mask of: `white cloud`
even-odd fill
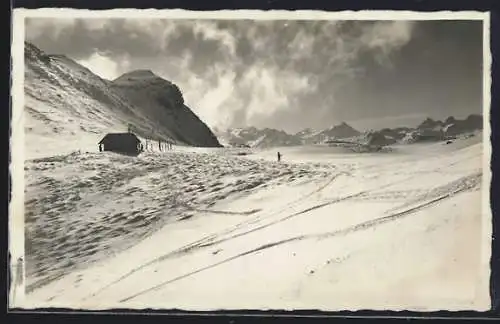
[[[225,112],[219,108],[233,95],[235,86],[234,82],[235,74],[230,71],[224,78],[220,78],[216,88],[207,88],[197,101],[197,106],[196,110],[201,119],[205,121],[209,125],[215,125],[225,127],[230,126],[225,124],[230,116],[225,116]]]
[[[369,28],[366,28],[360,40],[362,45],[376,51],[375,53],[377,60],[381,63],[385,63],[390,65],[390,61],[387,57],[389,54],[398,49],[409,42],[411,40],[414,23],[409,21],[391,21],[389,22],[378,22]]]
[[[354,25],[355,36],[344,28],[350,22],[330,21],[321,23],[299,24],[290,21],[285,29],[281,23],[263,21],[230,24],[223,27],[215,21],[202,20],[133,19],[117,20],[85,19],[82,23],[87,26],[83,39],[89,43],[83,50],[96,48],[96,52],[79,62],[104,79],[113,79],[126,72],[137,69],[150,69],[159,75],[177,84],[183,93],[186,104],[210,126],[229,127],[232,122],[249,125],[264,120],[272,120],[273,115],[281,116],[281,111],[306,109],[311,93],[317,90],[315,108],[318,112],[332,108],[338,86],[349,81],[359,67],[356,61],[361,51],[370,51],[380,61],[409,41],[412,33],[412,23],[403,21],[370,23],[362,26]],[[75,21],[58,21],[54,30],[46,29],[51,33],[64,28]],[[32,27],[28,29],[35,33],[37,28]],[[47,24],[49,20],[38,23]],[[72,40],[68,35],[66,41]]]
[[[192,30],[196,33],[200,33],[204,36],[205,40],[213,40],[218,41],[225,46],[228,50],[231,56],[234,56],[236,52],[236,41],[233,35],[228,31],[224,31],[217,28],[215,22],[207,21],[197,21]]]
[[[378,48],[380,49],[387,48],[391,49],[399,47],[405,44],[410,40],[412,32],[413,24],[412,22],[404,21],[392,21],[388,22],[378,22],[362,35],[365,37],[362,40],[365,44],[372,48]]]
[[[96,52],[96,53],[92,54],[88,59],[84,60],[79,60],[78,63],[88,68],[95,74],[102,78],[110,80],[114,79],[120,75],[119,67],[118,63],[111,59]]]

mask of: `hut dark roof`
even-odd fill
[[[139,139],[135,134],[131,133],[107,133],[101,140],[98,144],[103,144],[113,142],[121,142],[125,141],[130,143],[131,142],[140,143]]]

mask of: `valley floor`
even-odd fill
[[[255,152],[247,156],[235,156],[224,150],[200,151],[186,149],[161,153],[147,153],[136,158],[106,153],[77,153],[56,157],[33,159],[26,162],[26,225],[27,293],[22,303],[24,307],[115,308],[170,308],[200,310],[223,309],[315,309],[331,310],[390,309],[396,310],[485,309],[489,308],[489,246],[485,246],[485,235],[489,235],[482,193],[482,143],[439,144],[420,146],[401,153],[334,155],[317,148],[284,148],[284,163],[274,162],[275,150]]]

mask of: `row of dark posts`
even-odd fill
[[[172,150],[173,148],[173,144],[170,142],[163,142],[160,140],[158,140],[158,147],[159,151],[165,151]],[[154,145],[154,142],[150,141],[151,140],[146,139],[145,148],[145,150],[152,149],[153,149]]]
[[[163,142],[160,140],[158,140],[158,147],[159,151],[165,151],[172,150],[173,148],[173,143],[169,141],[167,142]],[[150,142],[150,140],[146,139],[144,150],[153,149],[153,142]],[[128,131],[130,134],[133,130],[133,126],[132,124],[128,124]]]
[[[172,144],[171,142],[167,142],[165,143],[161,141],[158,141],[158,146],[160,151],[168,150],[172,150]]]

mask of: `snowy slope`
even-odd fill
[[[397,154],[370,154],[366,155],[333,153],[331,147],[289,147],[284,151],[285,163],[268,162],[274,150],[264,150],[247,158],[232,157],[219,148],[207,153],[195,151],[179,153],[151,154],[137,160],[119,160],[111,155],[86,156],[82,164],[69,157],[67,161],[31,161],[27,172],[31,174],[31,209],[51,204],[40,204],[40,199],[49,199],[58,193],[57,188],[85,187],[80,200],[73,200],[72,211],[59,207],[47,216],[46,226],[66,217],[67,226],[102,228],[102,241],[91,249],[97,256],[113,235],[106,233],[123,228],[145,234],[139,227],[148,227],[147,217],[169,218],[168,224],[132,247],[109,258],[96,258],[95,263],[87,263],[86,249],[61,232],[59,241],[62,258],[69,253],[82,267],[27,294],[25,305],[99,308],[138,307],[196,309],[322,309],[326,310],[387,309],[439,310],[444,309],[488,309],[489,257],[481,253],[481,240],[487,209],[481,209],[482,145],[474,137],[445,145],[440,143],[407,146]],[[97,222],[83,219],[80,215],[90,215],[87,204],[94,201],[91,195],[105,190],[107,175],[94,169],[109,158],[116,167],[109,171],[118,180],[102,200],[130,206],[124,211],[109,205],[102,205],[102,218]],[[62,273],[66,264],[41,261],[46,273]],[[73,181],[61,180],[62,169],[76,168]],[[189,210],[179,210],[180,206],[191,206]],[[40,184],[40,174],[44,176],[44,184]],[[45,256],[51,261],[57,256]],[[89,170],[87,175],[78,170]],[[34,234],[33,239],[44,239]]]
[[[208,210],[213,203],[251,192],[257,187],[261,188],[285,182],[291,179],[307,179],[313,177],[325,177],[330,165],[322,169],[292,165],[278,166],[274,164],[236,158],[227,159],[224,155],[170,151],[162,154],[147,152],[137,158],[110,153],[79,153],[29,160],[25,162],[26,178],[26,198],[25,211],[27,268],[27,287],[29,291],[67,271],[102,258],[131,246],[164,225],[193,216],[197,210]]]
[[[129,124],[133,125],[134,131],[141,136],[167,139],[172,137],[180,143],[203,146],[207,145],[214,146],[218,144],[209,130],[204,134],[208,139],[201,138],[199,132],[191,139],[190,131],[205,125],[191,114],[191,119],[185,117],[187,108],[182,108],[182,114],[173,114],[174,119],[177,115],[182,115],[178,122],[186,122],[192,128],[186,127],[180,131],[162,120],[159,124],[157,116],[152,114],[153,109],[144,105],[135,105],[127,98],[113,89],[113,85],[67,57],[59,55],[47,55],[30,43],[25,43],[25,116],[26,150],[27,157],[48,156],[66,153],[77,150],[96,151],[98,140],[108,132],[125,132]]]

